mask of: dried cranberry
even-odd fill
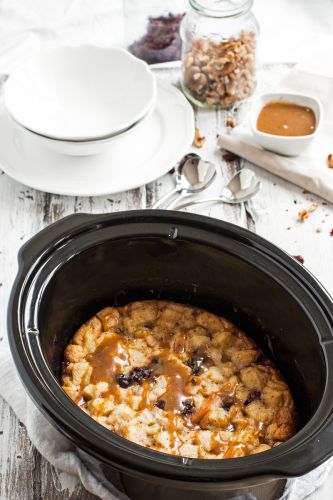
[[[236,403],[236,401],[235,397],[228,395],[226,395],[222,400],[222,407],[225,411],[229,411],[232,406]]]
[[[296,255],[294,256],[293,257],[293,258],[302,264],[304,264],[304,258],[300,255]]]
[[[158,400],[155,404],[155,406],[159,408],[160,409],[164,410],[166,405],[166,402],[163,400]]]
[[[227,151],[222,156],[224,160],[228,162],[237,160],[238,158],[239,160],[239,156],[234,154],[234,153]]]
[[[333,237],[333,228],[330,232],[330,237]]]
[[[175,60],[179,60],[181,55],[181,40],[179,32],[180,23],[184,15],[185,14],[174,15],[170,13],[168,16],[151,17],[148,20],[147,32],[142,38],[136,41],[129,47],[129,51],[133,53],[136,56],[144,60],[149,64],[150,64]]]
[[[195,406],[193,401],[188,400],[182,402],[183,408],[180,413],[183,415],[187,415],[192,414],[194,407]]]
[[[261,394],[258,390],[252,390],[248,395],[248,396],[245,402],[244,401],[244,406],[247,406],[254,401],[260,398]]]
[[[198,357],[190,358],[186,361],[186,365],[190,367],[194,375],[198,375],[202,372],[204,367],[208,367],[212,365],[212,360],[207,356],[201,356],[203,357]]]
[[[133,378],[129,375],[121,374],[116,376],[116,381],[119,386],[123,388],[127,388],[132,385],[133,385]]]
[[[139,383],[141,383],[142,380],[149,378],[150,374],[151,376],[152,369],[148,367],[142,368],[136,367],[138,368],[134,368],[131,372],[131,377],[132,377],[134,382]]]

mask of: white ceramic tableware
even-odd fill
[[[107,138],[112,134],[126,129],[142,118],[152,106],[156,98],[156,84],[155,77],[146,63],[136,58],[124,49],[116,48],[104,48],[85,45],[77,47],[59,47],[43,51],[35,55],[23,65],[12,72],[4,86],[4,103],[11,116],[24,127],[46,137],[70,141],[81,141]]]
[[[320,102],[317,98],[302,94],[286,93],[267,93],[259,96],[255,99],[252,105],[250,115],[250,124],[253,135],[259,145],[266,149],[285,156],[296,156],[303,152],[310,144],[317,135],[321,125],[322,119],[322,106]],[[293,103],[301,106],[305,106],[310,108],[314,111],[316,119],[316,126],[315,130],[312,134],[303,136],[282,136],[270,134],[262,132],[257,129],[257,121],[259,113],[264,106],[270,102],[279,102],[277,101]]]
[[[43,136],[21,126],[17,122],[13,121],[17,129],[17,133],[19,137],[29,136],[35,141],[37,147],[40,146],[44,146],[55,152],[62,154],[76,156],[86,156],[100,154],[104,152],[108,149],[111,142],[118,139],[121,134],[122,137],[135,131],[152,113],[155,107],[156,101],[149,110],[146,115],[125,130],[102,139],[97,140],[75,141],[67,141],[59,139],[55,139]]]
[[[149,183],[169,171],[188,150],[192,143],[194,134],[194,115],[192,107],[180,91],[172,85],[158,81],[156,107],[149,117],[132,133],[113,140],[105,153],[93,156],[72,156],[59,154],[42,145],[32,134],[21,136],[17,134],[17,128],[0,104],[0,168],[17,181],[39,190],[59,194],[79,196],[95,196],[121,192]]]

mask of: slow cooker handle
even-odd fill
[[[97,218],[99,223],[101,219],[101,215],[82,213],[68,215],[67,216],[51,224],[40,231],[25,243],[19,250],[18,257],[19,265],[29,267],[46,251],[57,242],[61,241],[62,238],[66,239],[70,238],[73,234],[77,234],[82,228],[82,226],[87,227],[87,222],[94,223]]]

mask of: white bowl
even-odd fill
[[[138,129],[152,113],[155,108],[155,102],[145,115],[139,120],[123,131],[101,139],[82,141],[69,141],[47,137],[34,132],[24,127],[14,120],[13,121],[18,137],[23,139],[28,138],[32,139],[37,147],[44,146],[50,150],[60,154],[74,156],[88,156],[100,154],[106,151],[114,140],[127,135]]]
[[[146,63],[136,58],[123,49],[115,48],[104,48],[88,46],[60,47],[41,52],[34,56],[25,64],[11,73],[4,87],[4,103],[9,113],[19,124],[32,131],[50,138],[71,141],[81,141],[106,138],[113,134],[126,129],[141,119],[152,106],[156,99],[156,82],[154,76]]]
[[[297,156],[307,148],[316,136],[321,125],[322,119],[322,106],[320,102],[317,98],[302,94],[286,93],[268,93],[259,96],[255,99],[252,105],[250,115],[250,124],[252,132],[257,143],[266,149],[285,156]],[[257,122],[258,116],[263,107],[270,102],[280,102],[291,102],[298,105],[311,108],[314,112],[316,120],[316,126],[315,130],[312,134],[303,136],[282,136],[270,134],[262,132],[257,129]]]

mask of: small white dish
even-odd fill
[[[106,151],[109,147],[111,142],[125,136],[135,131],[152,113],[155,107],[156,101],[149,110],[146,115],[125,130],[102,139],[97,140],[77,141],[67,141],[59,139],[55,139],[43,136],[23,127],[13,120],[17,130],[18,137],[23,137],[29,135],[36,143],[37,148],[38,146],[38,140],[40,145],[48,147],[51,150],[60,154],[75,156],[86,156],[100,154]]]
[[[105,138],[116,132],[126,129],[143,117],[152,106],[156,98],[156,84],[155,77],[146,63],[136,58],[124,49],[116,48],[104,48],[84,45],[77,47],[60,47],[46,50],[35,55],[26,63],[11,73],[4,87],[4,103],[11,116],[24,127],[46,137],[71,141],[81,141]]]
[[[152,181],[168,172],[188,150],[192,143],[194,134],[194,115],[192,107],[180,91],[172,85],[158,81],[156,107],[150,116],[133,133],[114,139],[106,152],[95,156],[72,156],[59,154],[44,146],[32,135],[19,136],[15,125],[6,112],[3,106],[0,106],[0,167],[4,172],[17,181],[39,190],[63,195],[84,196],[97,196],[121,192],[139,187]]]
[[[317,135],[321,125],[322,119],[322,106],[320,102],[317,98],[302,94],[286,93],[267,93],[257,97],[253,102],[250,113],[250,124],[253,135],[259,145],[266,149],[279,154],[287,156],[296,156],[303,152],[310,144]],[[303,136],[282,136],[270,134],[262,132],[257,129],[257,121],[259,113],[265,105],[271,102],[280,102],[286,102],[308,107],[314,111],[316,120],[316,128],[312,134]]]

